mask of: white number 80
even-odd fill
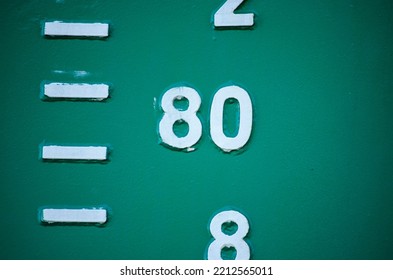
[[[224,87],[218,90],[214,96],[211,106],[210,115],[210,134],[213,141],[219,148],[226,152],[241,149],[248,141],[251,135],[253,115],[251,100],[247,91],[238,86],[233,85]],[[168,90],[163,94],[161,101],[161,108],[165,112],[159,124],[159,135],[163,143],[171,147],[178,149],[184,149],[193,150],[189,149],[198,142],[202,135],[202,125],[200,120],[196,114],[201,104],[201,100],[199,95],[196,90],[190,87],[183,86],[181,87],[175,87]],[[225,135],[223,126],[224,110],[224,104],[229,99],[236,99],[239,104],[239,115],[240,115],[237,135],[233,137]],[[188,133],[183,137],[176,135],[173,130],[173,125],[177,122],[185,121],[189,127]],[[186,110],[179,110],[174,105],[175,100],[184,98],[188,100],[189,105]]]

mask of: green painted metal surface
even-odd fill
[[[252,30],[215,30],[210,19],[223,1],[155,1],[8,1],[2,4],[0,22],[1,26],[0,103],[1,120],[0,195],[1,222],[0,239],[0,259],[202,259],[211,238],[207,228],[212,215],[224,207],[233,206],[242,211],[250,221],[249,239],[253,259],[393,259],[393,253],[393,9],[391,0],[363,1],[325,1],[247,0],[237,12],[252,12],[256,14],[256,24]],[[220,151],[209,138],[208,115],[213,94],[222,86],[232,82],[242,85],[252,97],[254,114],[252,138],[242,153],[227,154]],[[160,97],[170,86],[185,82],[196,88],[203,99],[199,115],[204,126],[203,136],[194,152],[173,151],[159,144],[157,125],[162,115],[159,106]],[[107,205],[110,209],[110,221],[104,226],[44,226],[38,222],[38,208],[49,205],[72,206]],[[105,102],[45,102],[40,99],[40,86],[43,81],[78,82],[106,82],[112,85],[111,98]],[[108,144],[112,149],[109,163],[43,163],[39,158],[39,147],[44,141],[57,144],[72,143]],[[41,25],[46,20],[110,22],[110,37],[105,40],[68,39],[49,39],[42,36]],[[232,122],[237,113],[229,110]]]

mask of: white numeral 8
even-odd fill
[[[202,136],[202,125],[196,114],[201,104],[201,100],[199,95],[195,89],[188,87],[174,87],[165,92],[161,101],[161,106],[164,112],[163,117],[159,124],[159,133],[163,143],[175,148],[181,149],[188,148],[196,144]],[[173,125],[178,121],[185,121],[189,127],[189,131],[187,135],[183,137],[180,137],[175,134],[173,130]],[[174,103],[175,99],[181,99],[186,98],[190,104],[186,110],[182,111],[175,108]]]
[[[210,223],[210,231],[215,240],[209,245],[207,252],[207,260],[222,260],[221,253],[225,247],[229,248],[233,247],[236,251],[236,256],[235,260],[250,260],[250,247],[244,239],[248,233],[249,229],[249,224],[247,219],[244,215],[237,211],[231,210],[221,212],[214,216]],[[222,225],[231,222],[237,224],[237,230],[234,234],[230,235],[225,234],[222,229]]]

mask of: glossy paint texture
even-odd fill
[[[0,21],[1,30],[0,75],[1,148],[0,167],[0,259],[202,259],[212,238],[208,230],[209,219],[221,209],[238,208],[248,219],[252,259],[393,259],[393,254],[393,9],[391,0],[359,0],[245,1],[236,13],[255,13],[255,23],[252,29],[215,30],[211,18],[224,1],[170,0],[133,1],[53,0],[15,1],[2,2]],[[240,152],[224,153],[209,138],[209,110],[214,93],[222,87],[233,84],[246,89],[253,102],[253,127],[250,141]],[[198,115],[203,125],[202,137],[193,152],[174,151],[159,143],[158,124],[164,114],[159,107],[160,96],[168,89],[179,84],[191,85],[201,95],[202,103]],[[105,226],[41,225],[37,212],[44,206],[63,208],[103,206],[111,210]],[[110,98],[102,101],[45,101],[40,98],[41,85],[48,82],[102,84],[110,85]],[[104,163],[44,162],[38,158],[43,143],[63,145],[107,146],[111,148],[110,159]],[[84,22],[110,23],[109,37],[96,39],[44,38],[41,27],[45,21]],[[235,107],[227,119],[231,121],[238,115]],[[237,125],[223,124],[236,132]]]

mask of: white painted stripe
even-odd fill
[[[42,212],[41,221],[47,223],[97,223],[102,224],[107,221],[107,209],[43,209]]]
[[[44,96],[51,98],[60,98],[58,99],[66,98],[89,99],[101,100],[105,99],[109,97],[109,86],[106,84],[83,84],[61,83],[50,83],[44,85]]]
[[[108,147],[104,146],[65,146],[49,145],[42,147],[42,159],[55,160],[96,160],[103,161],[107,159]]]
[[[109,37],[109,24],[105,23],[69,23],[58,21],[54,21],[52,22],[45,22],[44,27],[44,35],[49,36],[54,36],[87,37]]]

